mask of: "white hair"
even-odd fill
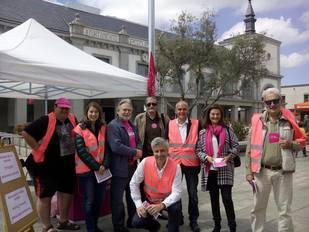
[[[131,108],[133,108],[132,101],[128,98],[124,99],[120,100],[120,101],[117,106],[117,111],[118,111],[121,105],[126,104],[130,105]]]
[[[158,146],[162,146],[166,148],[167,150],[169,147],[169,143],[164,138],[160,137],[158,137],[154,138],[151,142],[151,148],[154,149],[154,147]]]
[[[276,88],[268,88],[264,90],[262,94],[262,98],[263,100],[267,97],[266,96],[273,94],[281,98],[281,96],[280,91]]]

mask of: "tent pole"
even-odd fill
[[[45,111],[45,115],[47,115],[48,111],[48,96],[47,87],[45,84],[45,94],[44,98],[45,108],[44,107]]]

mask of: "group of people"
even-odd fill
[[[201,171],[201,190],[209,192],[214,225],[213,232],[221,231],[221,219],[219,198],[220,192],[225,210],[230,231],[236,231],[236,219],[232,197],[232,189],[234,181],[234,159],[239,155],[239,144],[233,129],[224,123],[223,109],[218,105],[209,106],[202,123],[189,117],[189,104],[182,100],[175,104],[175,119],[171,120],[164,114],[159,114],[157,108],[158,103],[156,97],[147,97],[145,101],[146,111],[137,115],[133,124],[131,120],[133,109],[131,99],[122,99],[117,106],[117,117],[107,125],[104,121],[101,106],[95,102],[90,102],[85,109],[84,118],[78,123],[75,117],[69,112],[71,104],[65,97],[56,100],[53,112],[36,120],[21,133],[33,150],[26,162],[34,181],[37,198],[37,210],[43,225],[43,231],[50,232],[61,230],[80,230],[79,226],[68,221],[68,210],[72,200],[77,175],[84,187],[84,208],[87,231],[99,232],[98,220],[105,190],[105,182],[97,183],[95,173],[103,174],[109,168],[112,174],[111,185],[111,205],[113,229],[117,232],[125,232],[132,228],[139,228],[151,231],[159,231],[161,226],[157,218],[167,212],[167,231],[177,232],[184,221],[181,198],[182,194],[182,181],[184,176],[187,185],[189,226],[193,232],[200,232],[200,227],[198,223],[199,207],[197,189],[199,177]],[[263,231],[266,210],[269,193],[273,187],[279,212],[279,231],[291,231],[292,225],[290,214],[290,207],[292,199],[292,177],[291,160],[287,158],[295,150],[300,149],[303,138],[300,134],[291,114],[282,108],[279,91],[273,88],[263,92],[263,99],[266,109],[263,114],[255,114],[252,119],[252,126],[246,154],[246,179],[251,185],[254,181],[258,187],[254,195],[254,207],[252,211],[252,231]],[[51,197],[57,192],[58,196],[59,214],[58,223],[55,230],[50,220]],[[123,200],[124,196],[126,201],[127,217]]]

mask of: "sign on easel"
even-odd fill
[[[3,231],[8,232],[15,231],[13,232],[31,231],[32,226],[37,220],[37,215],[31,193],[29,188],[22,168],[17,155],[15,147],[16,146],[10,145],[6,146],[0,146],[0,209],[2,212],[3,227]],[[0,229],[1,232],[1,226]]]

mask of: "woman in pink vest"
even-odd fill
[[[201,130],[199,134],[199,139],[196,151],[199,158],[200,158],[202,165],[202,174],[201,183],[202,191],[209,191],[211,201],[212,211],[215,226],[212,232],[219,232],[221,229],[221,219],[219,199],[219,190],[220,190],[227,217],[229,227],[231,232],[236,232],[236,224],[234,208],[232,198],[232,188],[234,180],[234,165],[233,158],[237,156],[239,152],[239,147],[238,140],[232,129],[225,125],[223,121],[223,109],[218,105],[213,105],[208,110],[205,117],[205,129]]]
[[[97,102],[90,102],[85,109],[84,117],[80,124],[75,127],[74,131],[76,134],[75,144],[77,153],[76,158],[76,172],[84,188],[84,201],[85,219],[88,232],[96,232],[103,231],[98,228],[97,223],[100,213],[105,191],[105,182],[98,183],[95,174],[103,174],[108,166],[108,157],[105,153],[105,139],[106,125],[103,119],[102,108]]]

